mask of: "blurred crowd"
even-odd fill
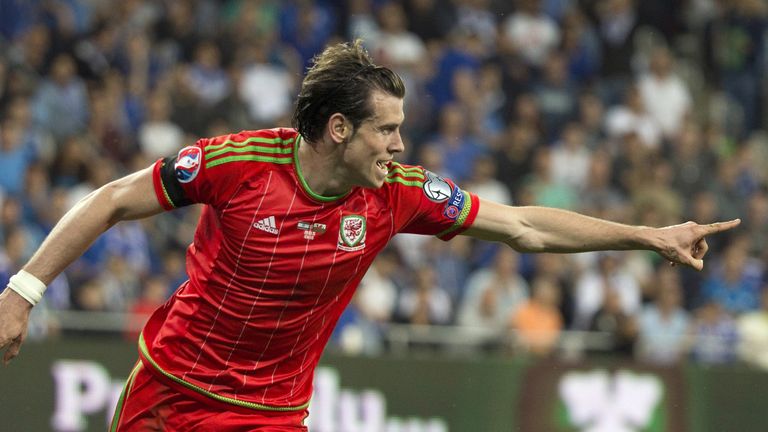
[[[744,223],[734,233],[713,237],[704,272],[670,266],[648,251],[564,255],[529,255],[460,237],[446,244],[434,238],[399,235],[375,262],[341,320],[334,342],[371,353],[384,348],[388,323],[466,326],[514,333],[517,348],[538,355],[552,355],[563,331],[591,331],[610,336],[611,345],[601,353],[667,365],[689,360],[711,364],[741,361],[768,368],[768,140],[765,135],[767,0],[293,0],[26,0],[0,0],[0,286],[16,273],[67,208],[106,182],[147,166],[201,137],[266,127],[289,126],[294,97],[310,59],[327,44],[361,37],[376,61],[400,72],[407,84],[404,162],[422,165],[485,198],[508,204],[554,206],[625,223],[661,226],[691,220],[704,223],[740,217]],[[55,337],[55,310],[135,312],[140,318],[157,306],[185,279],[184,258],[200,209],[191,206],[144,221],[124,222],[112,228],[50,286],[42,305],[34,309],[32,336]]]

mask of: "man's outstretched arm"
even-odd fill
[[[619,250],[642,249],[655,251],[671,262],[690,266],[698,270],[703,269],[703,258],[708,249],[705,236],[731,229],[739,225],[740,219],[703,225],[691,222],[659,228],[626,225],[595,218],[564,210],[544,207],[511,207],[481,199],[479,212],[473,224],[464,234],[480,239],[504,242],[520,252],[554,252],[565,253],[604,250]]]
[[[152,168],[147,168],[103,186],[85,197],[63,216],[23,269],[47,285],[70,264],[85,252],[90,245],[105,231],[119,221],[144,218],[164,211],[155,196],[152,180]],[[7,348],[4,357],[5,364],[16,356],[25,337],[29,312],[33,305],[12,290],[7,288],[0,295],[0,350]]]

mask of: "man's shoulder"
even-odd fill
[[[404,164],[392,161],[390,165],[389,171],[385,178],[384,186],[383,190],[389,190],[412,187],[422,188],[429,172],[420,166]]]
[[[294,129],[283,128],[246,130],[235,133],[217,136],[201,140],[205,155],[205,162],[206,170],[227,164],[231,167],[237,165],[248,165],[249,170],[262,165],[292,165],[295,142],[298,135]]]
[[[208,138],[206,140],[208,145],[224,143],[234,145],[256,144],[260,143],[265,144],[279,144],[293,143],[298,135],[297,131],[291,128],[287,128],[277,127],[278,128],[251,130],[244,130],[234,133],[225,134]]]

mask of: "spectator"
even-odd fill
[[[471,241],[469,237],[460,236],[449,243],[441,241],[435,237],[430,238],[423,244],[424,264],[433,269],[437,285],[449,295],[452,306],[458,304],[464,295],[470,265]],[[415,271],[420,272],[417,266]]]
[[[525,180],[525,187],[531,195],[532,201],[527,205],[537,205],[554,207],[566,209],[573,209],[576,205],[576,191],[573,185],[554,181],[554,170],[552,166],[552,150],[548,148],[538,148],[535,152],[532,172]]]
[[[687,312],[682,308],[680,279],[676,269],[669,267],[661,267],[657,276],[658,286],[654,303],[644,308],[638,319],[638,336],[636,350],[636,355],[639,360],[646,362],[663,365],[670,365],[680,362],[686,354],[689,348],[690,318]]]
[[[0,192],[7,194],[19,194],[22,192],[24,179],[29,166],[34,162],[37,156],[34,146],[25,141],[24,131],[21,126],[16,120],[10,119],[6,119],[0,123]]]
[[[507,53],[521,56],[530,67],[537,69],[542,67],[549,54],[558,46],[561,36],[560,30],[556,22],[541,11],[541,0],[523,0],[518,3],[519,8],[502,23],[502,30],[503,36],[502,45]]]
[[[759,293],[762,275],[764,270],[761,263],[748,255],[748,238],[742,237],[726,247],[722,260],[715,267],[709,276],[704,281],[703,286],[702,299],[705,304],[711,301],[718,303],[727,313],[736,314],[757,310],[759,306]]]
[[[598,217],[614,220],[626,220],[628,213],[627,199],[611,182],[612,176],[612,161],[610,155],[607,151],[601,149],[594,152],[590,159],[585,186],[579,192],[579,211]]]
[[[531,173],[533,167],[534,151],[538,144],[538,135],[535,129],[523,122],[515,122],[508,125],[499,138],[500,144],[493,157],[496,162],[497,177],[514,195],[520,187],[523,179]]]
[[[278,26],[281,41],[287,44],[297,51],[300,57],[303,70],[310,65],[311,58],[317,53],[321,52],[330,38],[336,26],[336,19],[331,5],[321,2],[301,0],[293,2],[281,2],[278,17]]]
[[[743,314],[737,318],[737,324],[739,337],[738,352],[739,358],[743,361],[751,365],[764,369],[768,369],[768,290],[764,286],[761,292],[761,306],[759,310]]]
[[[126,324],[125,333],[124,331],[125,338],[131,341],[137,341],[140,334],[141,330],[152,313],[168,299],[170,292],[170,286],[167,278],[163,275],[151,275],[141,283],[142,287],[141,294],[126,310],[130,314]]]
[[[412,74],[417,64],[423,60],[428,53],[423,41],[418,36],[407,29],[407,18],[402,5],[397,2],[387,2],[378,9],[377,15],[380,26],[380,31],[370,42],[370,49],[375,58],[399,73],[403,73],[406,77]]]
[[[21,128],[23,136],[22,141],[27,146],[37,155],[37,159],[42,160],[49,164],[52,159],[55,149],[55,143],[50,133],[34,123],[32,108],[32,100],[29,96],[23,95],[17,95],[8,101],[6,112],[8,120],[15,123]]]
[[[599,2],[591,2],[595,7],[587,12],[596,16],[602,56],[599,90],[602,98],[607,105],[612,105],[618,102],[622,94],[628,86],[632,76],[631,63],[634,52],[633,41],[639,25],[637,10],[634,0],[608,0]]]
[[[553,50],[546,58],[542,65],[541,77],[533,85],[533,91],[542,116],[543,127],[546,134],[545,139],[550,142],[560,137],[567,122],[576,112],[578,91],[568,75],[566,59],[562,53]]]
[[[744,190],[743,185],[740,181],[741,171],[740,163],[734,155],[734,157],[720,158],[715,173],[715,179],[711,184],[709,189],[713,192],[717,200],[721,216],[726,217],[730,215],[742,215],[746,214],[746,208],[745,204],[751,191]]]
[[[441,287],[437,283],[435,272],[429,265],[416,269],[413,286],[405,290],[400,297],[398,308],[398,313],[402,320],[407,323],[421,325],[447,324],[452,319],[452,303],[449,294]]]
[[[492,267],[479,269],[471,274],[467,282],[467,292],[460,306],[457,320],[459,325],[502,330],[506,326],[510,316],[517,308],[528,300],[528,285],[518,272],[519,253],[507,248],[502,248],[497,251]]]
[[[439,43],[445,39],[455,24],[457,17],[454,2],[445,2],[437,0],[409,0],[405,2],[406,15],[408,18],[408,26],[409,30],[416,34],[427,44]]]
[[[509,326],[514,332],[515,342],[525,350],[538,356],[546,356],[552,354],[556,348],[563,325],[563,320],[558,308],[560,299],[559,289],[554,279],[542,277],[535,279],[532,283],[532,290],[531,299],[523,304],[513,312],[509,319]]]
[[[37,246],[41,243],[44,238],[44,234],[38,226],[29,223],[23,216],[23,209],[21,200],[13,196],[6,196],[0,203],[0,242],[4,241],[6,236],[10,235],[17,230],[21,231],[25,240],[25,246],[22,252],[24,258],[29,258],[32,254]]]
[[[749,198],[747,205],[747,211],[744,218],[745,222],[745,231],[749,233],[750,240],[749,251],[750,255],[762,259],[763,262],[768,262],[768,191],[762,188],[753,193]]]
[[[700,307],[696,312],[696,318],[693,330],[693,348],[691,354],[693,360],[699,363],[708,365],[732,363],[736,358],[736,353],[738,338],[738,329],[734,320],[723,308],[720,304],[714,301],[709,301]]]
[[[613,291],[606,291],[605,296],[604,303],[593,316],[587,330],[594,332],[599,332],[608,336],[612,345],[610,349],[611,353],[620,355],[626,357],[630,357],[633,351],[633,347],[638,333],[638,324],[635,316],[627,314],[622,310],[621,299],[617,292]],[[596,353],[601,352],[596,349]]]
[[[96,282],[99,286],[102,293],[105,310],[118,312],[128,310],[131,304],[135,303],[140,297],[141,292],[140,279],[140,274],[132,271],[128,262],[124,257],[117,255],[110,255],[103,266],[103,270],[97,277]]]
[[[491,7],[491,0],[456,0],[456,11],[457,21],[454,27],[455,31],[473,35],[481,42],[486,49],[493,49],[498,40],[496,18]]]
[[[452,89],[456,102],[465,110],[467,117],[468,131],[477,137],[477,139],[491,146],[495,144],[503,128],[503,123],[500,113],[505,100],[501,88],[501,70],[492,63],[486,63],[477,70],[465,68],[456,71],[453,77]]]
[[[90,112],[90,108],[85,83],[76,73],[75,63],[71,56],[64,53],[55,58],[52,64],[50,74],[42,82],[36,94],[33,109],[35,120],[54,136],[58,140],[83,132],[86,128]]]
[[[685,122],[671,141],[671,163],[674,177],[672,186],[680,195],[692,197],[701,191],[707,190],[713,181],[710,174],[716,171],[717,156],[711,149],[706,146],[699,126],[692,122]]]
[[[222,66],[221,52],[218,46],[212,41],[202,41],[196,47],[194,53],[194,61],[190,66],[184,75],[184,83],[191,92],[195,95],[198,102],[206,107],[214,107],[225,99],[231,91],[231,82],[229,77]]]
[[[279,60],[267,42],[260,40],[256,40],[248,44],[246,63],[243,67],[238,89],[239,98],[248,106],[249,117],[256,125],[271,124],[277,120],[286,116],[290,109],[296,84],[291,72],[291,66],[283,60]]]
[[[568,185],[576,191],[581,192],[585,190],[592,155],[590,150],[586,146],[584,130],[579,123],[572,122],[565,125],[560,139],[555,143],[551,152],[551,169],[553,181],[560,184]]]
[[[88,163],[93,154],[93,148],[85,138],[78,136],[73,136],[68,138],[60,145],[49,170],[51,178],[51,184],[56,187],[62,187],[67,188],[72,187],[86,180],[87,176]]]
[[[468,129],[468,126],[465,121],[466,113],[459,104],[448,104],[441,109],[439,117],[439,127],[437,132],[429,141],[428,145],[437,145],[444,154],[444,161],[446,170],[454,175],[458,182],[469,178],[470,171],[476,158],[484,154],[487,150]]]
[[[92,145],[100,152],[115,160],[121,161],[136,153],[137,148],[129,113],[130,108],[129,97],[124,88],[126,84],[122,75],[115,71],[111,71],[104,77],[104,84],[93,89],[91,93],[91,100],[92,114],[89,121],[87,138],[92,141]]]
[[[36,163],[29,166],[24,181],[24,190],[21,196],[22,212],[22,218],[28,223],[35,226],[39,229],[44,230],[45,226],[43,220],[46,213],[51,211],[51,195],[50,180],[46,165],[42,163]]]
[[[584,130],[585,140],[589,149],[594,150],[600,147],[604,147],[603,143],[606,137],[604,129],[604,122],[605,108],[600,98],[595,94],[591,92],[584,92],[579,97],[577,111],[577,121]]]
[[[691,114],[692,104],[692,97],[687,86],[680,76],[674,72],[674,59],[672,53],[664,46],[658,46],[652,49],[649,70],[638,77],[637,84],[641,99],[649,115],[658,124],[663,135],[667,138],[674,137],[680,129],[686,117]]]
[[[507,205],[512,204],[511,194],[507,186],[498,180],[496,176],[496,162],[488,155],[482,155],[475,160],[474,166],[470,177],[465,184],[465,189],[483,198]]]
[[[600,66],[601,59],[600,44],[598,36],[583,13],[579,8],[570,7],[562,20],[562,34],[561,49],[567,59],[568,71],[570,77],[573,82],[587,84],[591,83],[596,76]]]
[[[609,138],[614,142],[614,146],[618,147],[622,146],[621,141],[628,135],[637,135],[641,143],[651,149],[657,149],[660,145],[662,133],[661,129],[650,115],[644,105],[639,90],[636,86],[629,86],[624,94],[623,104],[612,106],[606,114],[605,121],[605,129]]]
[[[379,254],[361,282],[356,294],[355,305],[362,317],[373,323],[379,324],[391,321],[394,315],[402,283],[398,281],[398,270],[400,266],[400,258],[393,249]]]
[[[632,203],[636,212],[642,219],[641,223],[651,226],[662,226],[668,222],[673,223],[682,217],[683,209],[683,199],[674,188],[672,184],[674,177],[671,164],[664,160],[657,160],[643,173],[638,171],[639,178],[632,191]]]
[[[618,295],[622,312],[628,315],[633,315],[640,310],[641,295],[640,288],[637,282],[622,266],[616,252],[597,253],[597,268],[588,268],[577,280],[575,286],[575,329],[586,329],[594,316],[605,302],[607,292],[612,291]]]
[[[152,159],[157,159],[172,154],[182,148],[184,143],[184,133],[182,129],[170,119],[171,104],[167,94],[158,90],[150,96],[148,100],[147,113],[148,113],[146,121],[140,126],[138,133],[139,146],[142,152],[148,157]]]
[[[451,102],[454,98],[452,91],[453,77],[456,71],[467,68],[475,71],[480,67],[484,53],[478,51],[478,42],[473,35],[460,32],[453,32],[448,36],[447,45],[435,53],[436,59],[433,66],[434,71],[427,85],[427,91],[431,99],[431,110],[441,110],[444,105]]]
[[[374,40],[378,37],[379,29],[379,24],[376,19],[376,14],[374,10],[374,0],[351,0],[346,6],[345,14],[342,18],[342,25],[345,31],[345,35],[348,35],[351,39],[355,39],[359,38],[365,41],[370,41]]]
[[[764,63],[764,51],[767,9],[763,2],[750,0],[739,0],[730,2],[723,2],[718,9],[719,14],[706,24],[704,35],[705,65],[712,83],[723,89],[735,104],[735,108],[740,109],[743,120],[741,126],[732,131],[740,138],[759,127],[762,107],[760,98],[762,85],[761,80]]]

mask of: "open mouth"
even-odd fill
[[[381,160],[376,162],[376,165],[382,172],[387,173],[389,172],[389,160]]]

